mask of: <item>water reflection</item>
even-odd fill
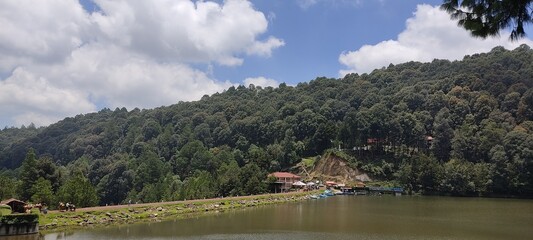
[[[167,239],[529,239],[533,234],[531,226],[533,219],[533,200],[424,197],[393,196],[372,197],[336,196],[331,198],[241,210],[189,219],[106,228],[84,230],[70,234],[46,234],[46,240],[65,239],[71,240],[86,239],[148,239],[152,240]]]
[[[0,239],[5,240],[41,240],[45,238],[40,234],[27,234],[29,235],[25,235],[7,236],[0,236]]]

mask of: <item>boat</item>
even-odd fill
[[[325,190],[323,194],[325,194],[327,196],[334,196],[335,194],[330,190]]]

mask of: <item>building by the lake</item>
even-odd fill
[[[287,172],[275,172],[268,175],[276,178],[276,182],[274,183],[274,187],[275,193],[283,192],[287,192],[288,191],[292,188],[294,183],[301,181],[301,177],[297,175]]]

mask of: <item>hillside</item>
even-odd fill
[[[336,181],[340,183],[353,184],[359,181],[370,181],[366,173],[353,166],[351,166],[349,162],[341,156],[339,156],[333,152],[328,152],[316,163],[313,169],[309,174],[313,179],[320,179],[324,181]]]
[[[487,53],[465,56],[462,61],[435,60],[429,63],[410,62],[376,70],[369,74],[350,74],[341,79],[320,78],[292,87],[282,83],[278,88],[249,86],[232,87],[224,92],[211,95],[194,102],[180,102],[174,105],[147,110],[105,109],[98,112],[70,117],[44,128],[6,129],[0,131],[0,168],[6,168],[0,176],[1,184],[22,184],[20,192],[3,188],[0,197],[17,195],[28,200],[36,193],[31,188],[42,176],[41,186],[51,186],[51,192],[57,195],[68,182],[79,181],[94,189],[101,203],[119,203],[127,200],[154,201],[248,194],[267,191],[265,181],[268,172],[290,169],[304,157],[320,155],[333,146],[340,146],[358,161],[359,166],[373,178],[398,181],[407,188],[422,193],[443,193],[457,195],[533,195],[533,189],[533,100],[533,50],[524,45],[511,51],[498,47]],[[435,140],[427,141],[429,135]]]

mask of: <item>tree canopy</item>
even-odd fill
[[[464,57],[461,61],[435,60],[428,63],[411,62],[390,66],[365,74],[349,74],[340,79],[320,77],[294,86],[283,84],[276,87],[237,86],[192,102],[183,102],[154,109],[104,109],[98,112],[69,117],[44,128],[7,128],[0,131],[0,182],[14,186],[19,192],[0,188],[2,197],[18,196],[24,199],[47,199],[51,190],[56,201],[72,201],[82,205],[159,201],[262,193],[268,191],[267,172],[290,170],[305,157],[316,157],[333,148],[341,150],[351,166],[359,168],[375,179],[395,181],[413,192],[465,195],[533,195],[533,51],[525,44],[513,50],[497,47],[488,52]]]
[[[441,7],[449,13],[453,18],[458,20],[458,24],[471,32],[473,36],[485,38],[489,36],[499,35],[501,30],[509,28],[511,29],[510,39],[515,40],[525,37],[526,33],[524,27],[533,22],[533,0],[445,0]]]

